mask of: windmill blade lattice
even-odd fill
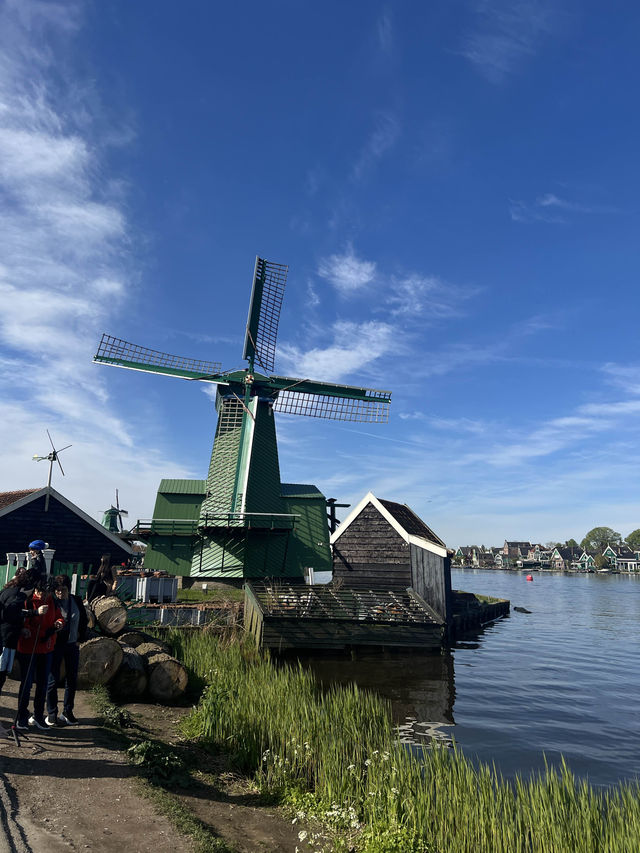
[[[211,374],[219,374],[221,370],[221,363],[181,357],[147,348],[128,342],[105,333],[102,337],[93,361],[103,362],[133,369],[145,370],[176,375],[192,374],[193,377],[187,375],[185,378],[200,378],[204,379]]]
[[[264,372],[271,372],[274,367],[277,336],[279,319],[289,266],[267,261],[257,256],[254,274],[253,286],[248,317],[243,358],[253,360],[254,355]]]
[[[367,389],[367,397],[362,399],[310,393],[293,390],[285,390],[280,392],[273,406],[274,410],[278,412],[313,417],[346,421],[370,423],[387,423],[389,418],[390,392]]]

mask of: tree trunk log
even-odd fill
[[[168,654],[168,650],[165,645],[152,639],[139,644],[136,648],[137,653],[144,659],[146,665],[150,656],[160,653],[164,653]]]
[[[108,637],[96,637],[80,645],[79,661],[78,686],[82,689],[98,684],[105,684],[111,680],[118,670],[122,662],[124,655],[123,649],[117,641]]]
[[[122,664],[110,684],[110,688],[119,698],[126,699],[139,698],[146,690],[148,681],[143,660],[133,647],[121,644],[124,652]]]
[[[169,652],[169,648],[166,644],[147,633],[142,631],[127,631],[118,637],[118,641],[125,645],[131,646],[136,649],[143,644],[153,644],[162,648],[162,651]]]
[[[148,691],[151,697],[158,702],[164,703],[174,701],[183,695],[187,687],[188,675],[184,666],[176,659],[163,652],[147,655],[146,659],[148,678]]]
[[[127,612],[120,599],[116,596],[102,596],[91,601],[91,608],[102,631],[109,636],[114,636],[120,632],[125,626],[127,621]]]

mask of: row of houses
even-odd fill
[[[609,545],[601,552],[588,551],[579,547],[565,547],[557,546],[550,548],[528,542],[505,541],[503,547],[461,546],[455,552],[453,560],[454,565],[501,569],[506,568],[524,568],[590,572],[604,569],[621,572],[640,572],[640,551],[634,550],[625,543]]]

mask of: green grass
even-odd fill
[[[244,600],[244,590],[232,587],[212,587],[205,592],[199,588],[185,589],[179,589],[177,595],[178,602],[183,603],[206,603],[217,604],[238,602]]]
[[[263,791],[293,805],[301,819],[319,818],[331,834],[331,844],[325,851],[359,850],[368,853],[424,853],[624,853],[640,849],[640,790],[634,783],[603,792],[575,779],[566,766],[509,784],[488,766],[475,767],[456,750],[426,749],[416,755],[396,742],[388,703],[353,686],[322,691],[309,673],[299,667],[275,666],[248,644],[227,643],[201,633],[188,635],[176,633],[169,636],[179,657],[209,682],[200,703],[185,722],[185,734],[215,748],[229,750],[241,771],[253,776]],[[314,840],[314,850],[324,849]]]

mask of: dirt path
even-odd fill
[[[0,738],[0,853],[59,853],[65,851],[96,851],[103,853],[160,853],[193,850],[193,845],[173,828],[168,819],[156,813],[151,802],[142,796],[135,780],[135,772],[112,736],[95,724],[95,715],[87,694],[79,691],[74,710],[82,725],[41,731],[32,728],[19,749],[11,738]],[[298,840],[295,828],[274,809],[262,806],[243,780],[236,779],[209,756],[203,756],[201,763],[206,777],[217,778],[211,787],[205,781],[194,790],[177,791],[181,801],[237,853],[294,853]],[[127,706],[137,723],[145,727],[149,737],[175,742],[179,718],[189,710],[153,705],[135,704]],[[17,682],[8,680],[0,698],[2,723],[9,724],[17,704]]]
[[[84,725],[43,731],[31,729],[19,749],[9,737],[0,739],[0,817],[8,839],[6,849],[18,853],[56,853],[60,851],[100,851],[104,853],[157,853],[178,847],[188,850],[185,839],[174,830],[167,819],[154,813],[151,803],[137,792],[132,771],[123,752],[113,748],[112,739],[93,723],[93,711],[84,694],[79,692],[75,712]],[[7,723],[15,711],[17,700],[17,682],[8,681],[2,694],[2,721]]]

